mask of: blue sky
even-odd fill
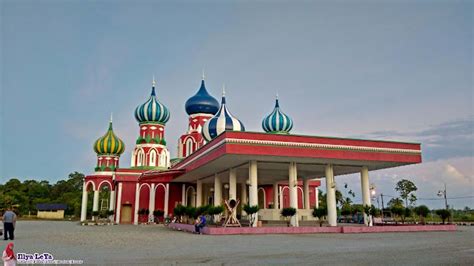
[[[411,178],[420,188],[418,197],[433,198],[446,181],[451,196],[474,196],[473,77],[473,3],[468,1],[351,1],[324,2],[320,1],[227,1],[121,1],[1,1],[1,44],[0,183],[12,177],[57,180],[65,177],[72,171],[91,173],[96,165],[91,143],[105,132],[110,113],[114,112],[114,129],[128,146],[120,162],[123,167],[129,166],[131,151],[139,129],[133,115],[134,108],[149,97],[152,74],[157,77],[159,98],[172,112],[166,128],[168,147],[175,156],[177,139],[186,130],[187,118],[183,103],[198,89],[202,68],[206,71],[208,90],[219,98],[222,84],[226,84],[229,109],[242,120],[249,131],[261,131],[261,119],[272,110],[275,94],[279,92],[282,109],[295,120],[293,133],[301,134],[418,141],[423,143],[424,164],[374,172],[370,174],[379,191],[393,196],[393,184],[401,178]],[[348,182],[357,192],[360,186],[357,176],[344,176],[339,182]],[[474,206],[472,198],[452,201],[455,207]],[[437,207],[443,204],[437,200],[423,202]]]

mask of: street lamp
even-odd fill
[[[446,210],[449,210],[449,207],[447,202],[446,189],[446,182],[444,185],[444,190],[439,190],[437,194],[440,197],[444,197],[445,201],[445,206]]]

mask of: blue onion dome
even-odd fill
[[[112,125],[112,121],[110,121],[108,130],[105,135],[104,135],[95,141],[93,148],[95,152],[99,155],[115,155],[119,156],[123,153],[125,149],[125,145],[123,141],[114,134]]]
[[[138,106],[135,111],[135,117],[137,121],[141,123],[152,122],[159,123],[164,125],[168,121],[170,117],[170,113],[167,107],[165,106],[157,99],[155,91],[155,81],[153,78],[153,83],[151,95],[149,99],[145,103]]]
[[[196,94],[187,100],[185,105],[185,109],[188,115],[197,114],[199,113],[212,114],[212,115],[216,114],[219,109],[219,103],[214,97],[210,95],[206,89],[204,79],[202,79],[200,88]]]
[[[202,129],[202,135],[206,141],[210,141],[225,131],[245,131],[243,123],[231,114],[227,108],[226,105],[225,91],[223,94],[220,108],[214,116],[205,123]]]
[[[274,109],[271,114],[270,114],[264,118],[262,122],[262,126],[264,131],[270,133],[279,133],[288,134],[291,130],[293,126],[293,122],[291,118],[280,110],[279,101],[277,96]]]

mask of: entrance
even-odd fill
[[[124,205],[126,204],[122,205],[121,216],[121,223],[131,223],[132,221],[132,205],[130,204]]]

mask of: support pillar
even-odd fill
[[[297,178],[297,167],[295,162],[291,162],[289,168],[289,187],[290,207],[297,209],[296,210],[296,214],[292,217],[291,218],[290,222],[291,226],[296,227],[300,226],[299,225],[298,216],[298,196],[297,185],[298,187]]]
[[[214,195],[213,200],[214,198],[214,206],[218,206],[222,204],[222,182],[220,176],[217,174],[215,174],[214,179]]]
[[[134,212],[134,224],[137,225],[138,225],[138,220],[139,202],[139,195],[140,197],[139,188],[140,188],[138,182],[136,185],[135,197]]]
[[[165,197],[164,204],[164,217],[167,217],[169,212],[169,183],[166,183]]]
[[[117,204],[117,210],[115,215],[116,221],[117,225],[118,224],[120,223],[121,215],[121,208],[122,190],[122,182],[118,183],[118,187]]]
[[[109,205],[109,209],[110,211],[114,211],[115,207],[115,190],[111,190],[110,192]]]
[[[98,211],[99,209],[99,190],[94,190],[93,205],[93,211]]]
[[[249,179],[250,183],[249,188],[249,205],[252,206],[258,205],[258,176],[257,165],[257,161],[250,161],[249,164]],[[255,227],[256,227],[258,222],[258,213],[257,213],[253,215],[255,216],[254,223],[250,226]]]
[[[273,185],[273,209],[279,209],[279,187],[278,182],[275,182]]]
[[[186,202],[186,185],[184,184],[182,184],[182,192],[181,205],[185,206],[187,205]]]
[[[282,209],[283,209],[283,204],[284,206],[283,201],[283,188],[281,187],[279,187],[279,208]]]
[[[370,192],[369,189],[369,180],[368,169],[365,165],[361,170],[361,182],[362,196],[363,206],[368,205],[366,206],[371,206]],[[368,221],[370,220],[368,216],[364,213],[364,224],[370,226],[372,226],[372,221]]]
[[[304,179],[303,183],[304,205],[304,209],[305,209],[309,210],[310,208],[309,188],[309,184],[310,180],[308,179]]]
[[[82,201],[81,206],[81,222],[86,220],[87,214],[87,199],[88,199],[86,182],[84,180],[83,187]]]
[[[327,217],[329,226],[337,226],[337,214],[336,201],[335,190],[336,190],[335,186],[334,177],[333,167],[331,164],[327,164],[325,169],[326,179],[326,188],[327,192],[326,196],[327,208],[327,213],[328,213]]]
[[[319,191],[318,187],[315,187],[315,207],[318,208],[319,208]]]
[[[197,180],[196,191],[196,198],[195,207],[200,207],[202,204],[202,197],[203,181],[201,180]]]
[[[154,217],[153,212],[155,209],[155,185],[154,183],[150,185],[149,200],[149,208],[148,206],[149,212],[149,222],[154,222]]]
[[[230,168],[229,177],[229,200],[233,199],[236,200],[237,198],[237,172],[235,168],[231,169]]]

